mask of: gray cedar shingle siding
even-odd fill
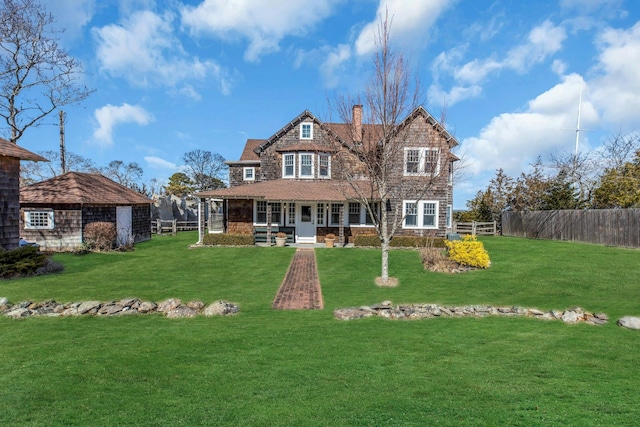
[[[20,230],[19,223],[20,213],[19,194],[20,188],[19,184],[20,166],[20,160],[16,157],[0,156],[0,248],[11,250],[18,247]]]

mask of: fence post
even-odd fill
[[[494,236],[497,235],[497,222],[495,219],[493,222],[493,234]]]
[[[472,236],[475,236],[476,234],[476,221],[472,221]]]
[[[177,232],[177,221],[175,218],[172,222],[172,235],[174,235],[175,236]]]
[[[160,219],[157,219],[156,226],[157,227],[156,231],[158,235],[161,235],[162,233],[162,224]]]

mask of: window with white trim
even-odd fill
[[[25,229],[54,229],[54,211],[25,211],[24,221],[25,225]]]
[[[322,226],[326,225],[325,224],[325,207],[324,203],[318,203],[317,206],[317,225]]]
[[[358,225],[361,223],[360,219],[361,207],[360,203],[356,202],[349,202],[348,209],[348,221],[349,225]]]
[[[313,123],[311,122],[305,122],[300,124],[300,139],[313,139]]]
[[[321,178],[330,178],[330,155],[326,154],[319,154],[318,157],[318,177]]]
[[[288,153],[283,155],[283,177],[286,178],[290,178],[295,177],[295,154],[291,153]]]
[[[404,215],[403,228],[438,229],[439,201],[422,201],[418,202],[414,201],[403,201],[403,211]]]
[[[313,178],[313,171],[314,167],[313,162],[313,155],[309,153],[299,153],[300,169],[300,178]]]
[[[267,202],[265,201],[256,201],[256,214],[255,219],[256,223],[266,223],[267,221]]]
[[[340,209],[342,205],[333,203],[332,205],[331,203],[331,215],[330,222],[331,220],[331,225],[340,225]]]
[[[440,150],[436,148],[421,147],[423,148],[405,148],[404,153],[404,176],[433,175],[437,175],[440,170]]]
[[[279,224],[281,223],[282,213],[282,207],[281,203],[272,203],[271,206],[272,212],[271,219],[272,223],[275,223]]]
[[[379,208],[380,206],[379,202],[371,202],[373,203],[369,203],[369,207],[376,217],[380,218],[380,212]],[[364,223],[367,225],[374,225],[374,223],[373,219],[369,213],[369,210],[365,209],[363,209],[365,212],[365,219]]]
[[[289,203],[288,210],[288,223],[291,224],[295,224],[295,207],[296,209],[295,203]]]
[[[245,167],[243,168],[243,172],[244,180],[247,181],[251,181],[255,180],[255,168],[253,167]]]
[[[446,214],[446,228],[452,228],[452,205],[447,205]]]

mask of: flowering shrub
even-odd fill
[[[482,243],[478,241],[475,236],[467,235],[461,240],[455,241],[444,241],[448,249],[449,258],[461,265],[465,265],[478,268],[488,268],[490,265],[490,261],[489,256]]]

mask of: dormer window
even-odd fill
[[[310,122],[300,123],[300,139],[313,139],[313,123]]]

